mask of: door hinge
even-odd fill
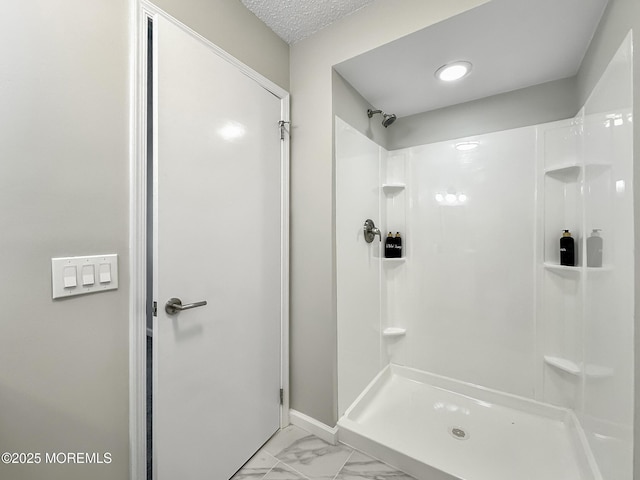
[[[280,405],[283,405],[284,399],[284,391],[281,387],[279,394],[280,398]]]
[[[287,132],[285,125],[289,125],[291,123],[290,122],[282,120],[278,122],[278,123],[280,130],[280,139],[283,140],[285,139],[285,132]]]
[[[157,303],[155,300],[153,303],[153,316],[156,317],[157,317]]]

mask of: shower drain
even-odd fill
[[[449,433],[455,438],[459,440],[465,440],[469,438],[469,435],[463,428],[459,427],[452,427],[449,429]]]

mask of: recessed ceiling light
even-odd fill
[[[458,80],[466,76],[471,71],[472,65],[470,62],[462,61],[457,61],[442,66],[435,72],[436,78],[448,82]]]
[[[462,143],[457,143],[455,146],[456,149],[460,151],[467,151],[472,150],[478,147],[479,146],[479,142],[460,142]]]

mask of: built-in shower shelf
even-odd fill
[[[544,356],[544,362],[560,370],[573,375],[580,375],[583,371],[583,367],[570,360],[558,357],[548,356]],[[600,378],[607,378],[613,376],[614,372],[613,368],[590,364],[587,364],[584,369],[584,373],[586,377],[595,379]]]
[[[387,183],[389,184],[384,184],[383,183],[382,188],[385,194],[394,194],[398,193],[406,188],[406,185],[402,183]]]
[[[390,265],[403,263],[406,261],[406,257],[402,257],[398,258],[383,258],[383,262],[387,264],[392,264]]]
[[[558,274],[579,275],[581,271],[581,266],[568,266],[556,264],[548,262],[544,262],[544,268],[548,270]]]
[[[581,375],[581,367],[573,361],[566,359],[558,357],[548,356],[544,356],[544,362],[558,369],[570,374],[575,375]]]
[[[545,269],[560,274],[566,274],[570,276],[578,275],[582,272],[582,267],[578,266],[568,266],[560,265],[548,262],[545,262],[544,265]],[[594,273],[609,272],[613,270],[612,266],[606,265],[602,267],[587,267],[586,270],[588,274]]]
[[[580,173],[581,167],[578,163],[568,163],[566,164],[558,165],[558,166],[545,169],[545,174],[553,177],[564,182],[575,182],[578,178]]]
[[[406,330],[405,328],[395,327],[388,327],[383,330],[383,336],[386,337],[400,337],[406,335]]]

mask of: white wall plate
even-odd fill
[[[52,258],[52,299],[118,289],[118,254],[113,254],[79,257],[66,257]]]

